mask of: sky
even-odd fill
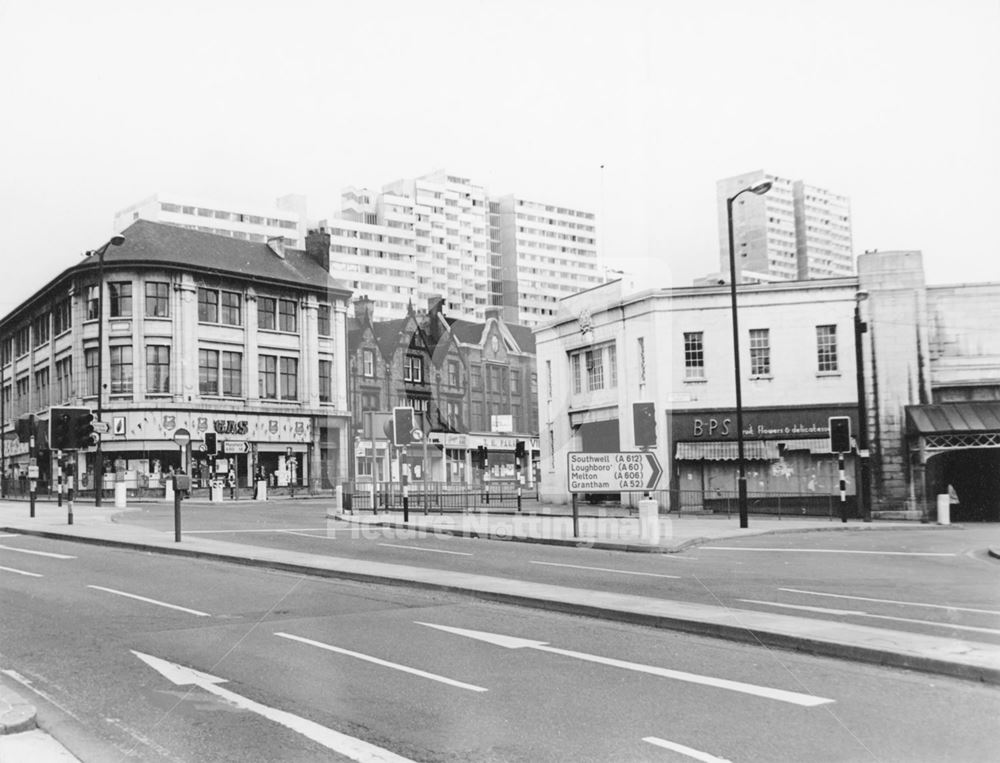
[[[444,168],[490,189],[596,213],[599,253],[607,266],[643,273],[649,286],[681,286],[720,267],[715,181],[759,167],[851,198],[854,251],[920,249],[929,283],[1000,281],[1000,254],[995,229],[1000,207],[1000,0],[756,0],[566,0],[314,2],[303,0],[172,0],[166,3],[107,0],[0,0],[0,220],[4,235],[0,314],[4,314],[112,234],[113,213],[161,189],[236,204],[268,205],[288,192],[306,194],[311,219],[332,217],[344,186],[380,186]]]

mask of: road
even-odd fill
[[[841,760],[921,761],[994,759],[1000,692],[975,683],[789,653],[628,625],[469,600],[457,595],[299,576],[208,562],[24,536],[0,538],[0,679],[34,696],[57,737],[84,760],[287,761],[373,759],[368,744],[410,760],[544,761]]]
[[[326,519],[322,503],[300,501],[216,506],[196,505],[185,506],[184,533],[253,545],[489,575],[544,583],[828,619],[1000,645],[1000,588],[997,584],[998,561],[987,557],[988,544],[1000,546],[1000,525],[973,525],[963,528],[777,534],[714,542],[681,554],[647,554],[460,538],[448,535],[381,528],[361,528]],[[127,513],[121,520],[169,531],[173,521],[172,509],[151,504]]]

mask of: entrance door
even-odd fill
[[[951,520],[955,522],[986,521],[993,522],[1000,521],[1000,448],[972,448],[952,450],[929,457],[927,464],[927,484],[932,493],[929,497],[932,501],[934,495],[947,493],[949,484],[958,496],[958,503],[951,506]]]

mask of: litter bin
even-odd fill
[[[267,500],[267,480],[258,480],[256,483],[256,488],[254,500],[263,501]]]
[[[211,480],[210,485],[210,501],[214,503],[223,503],[224,481],[215,479],[217,480]]]

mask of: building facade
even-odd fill
[[[350,293],[303,252],[183,229],[173,225],[139,221],[124,230],[124,243],[106,248],[103,271],[103,316],[100,312],[99,264],[93,256],[62,273],[0,322],[2,364],[3,426],[8,433],[19,416],[30,415],[47,420],[50,406],[70,405],[98,409],[99,376],[103,382],[101,406],[110,431],[101,438],[105,466],[134,487],[157,487],[170,470],[185,469],[203,485],[213,473],[235,471],[241,487],[266,478],[274,486],[330,487],[347,477],[350,424],[346,390],[346,310]],[[82,490],[94,489],[95,452],[90,449],[70,454],[71,467]],[[5,441],[4,464],[9,474],[28,465],[27,445]],[[220,454],[214,465],[201,448],[207,433],[215,432]],[[56,472],[51,453],[39,456],[40,478],[49,483]],[[190,432],[191,445],[184,450],[173,441],[178,429]]]
[[[738,295],[745,450],[752,510],[839,514],[839,463],[830,451],[829,418],[848,417],[855,445],[845,459],[848,514],[858,516],[859,444],[863,424],[871,476],[870,505],[874,516],[929,519],[949,485],[958,495],[957,516],[969,519],[1000,519],[1000,345],[992,328],[1000,318],[1000,284],[926,286],[919,251],[861,254],[858,277],[743,285]],[[735,397],[731,309],[728,289],[716,286],[640,291],[619,281],[564,300],[562,317],[536,330],[540,383],[541,488],[545,498],[568,501],[568,453],[637,451],[632,406],[641,401],[655,405],[656,444],[652,448],[669,476],[670,492],[659,497],[684,510],[730,510],[737,488]],[[632,492],[621,500],[638,500]]]
[[[763,195],[743,194],[733,203],[733,228],[737,270],[747,273],[744,280],[796,280],[850,276],[855,272],[852,245],[850,204],[848,198],[798,180],[794,181],[759,170],[719,180],[717,184],[717,200],[721,271],[729,273],[727,199],[743,189],[765,181],[773,183],[770,191]]]
[[[285,239],[285,245],[303,249],[307,224],[305,197],[293,194],[279,198],[273,207],[251,207],[195,198],[190,196],[160,192],[150,196],[117,212],[114,218],[114,230],[120,232],[138,220],[167,223],[192,230],[226,236],[256,243],[265,243],[270,239],[281,237]]]

